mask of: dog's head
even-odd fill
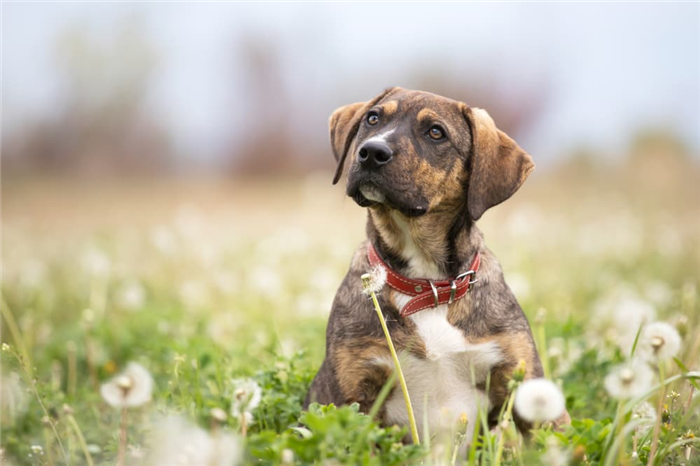
[[[465,202],[470,217],[476,221],[489,208],[506,200],[519,188],[534,167],[531,157],[503,132],[497,129],[487,112],[434,94],[398,88],[392,88],[369,101],[347,105],[335,110],[330,119],[330,137],[334,155],[338,163],[333,183],[339,182],[347,158],[349,165],[347,192],[360,206],[384,205],[398,210],[406,216],[413,217]]]

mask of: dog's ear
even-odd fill
[[[337,167],[333,180],[333,184],[337,184],[343,172],[345,160],[356,136],[363,118],[367,111],[386,96],[398,88],[390,88],[368,102],[359,102],[343,106],[335,110],[330,117],[329,124],[330,140],[334,156],[337,162]]]
[[[467,208],[472,220],[478,220],[486,210],[508,199],[515,193],[535,167],[532,157],[518,146],[516,142],[496,127],[492,119],[484,109],[471,108],[464,105],[463,112],[471,130],[472,141],[471,162],[467,195]]]

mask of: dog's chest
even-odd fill
[[[441,305],[434,309],[427,309],[407,317],[415,323],[416,332],[425,345],[426,357],[421,359],[404,350],[399,350],[401,362],[417,421],[422,424],[425,419],[433,432],[456,428],[460,420],[468,419],[467,434],[477,415],[479,406],[488,410],[488,397],[483,391],[476,388],[476,384],[485,381],[491,368],[503,359],[501,351],[496,342],[473,344],[468,342],[461,330],[449,323],[447,317],[448,305]],[[395,390],[386,404],[386,415],[388,423],[407,424],[408,420],[401,390]],[[399,309],[412,298],[392,291],[392,300]]]

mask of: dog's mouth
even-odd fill
[[[427,211],[427,205],[421,202],[408,203],[389,191],[380,187],[372,181],[365,181],[360,183],[356,183],[353,187],[348,186],[348,194],[360,207],[372,207],[382,204],[390,208],[397,210],[407,217],[416,217],[424,215]]]

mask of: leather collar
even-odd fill
[[[462,298],[469,292],[471,285],[477,281],[476,277],[480,264],[480,255],[477,251],[468,271],[461,273],[455,277],[441,280],[417,279],[406,277],[394,271],[380,256],[373,244],[369,241],[367,252],[369,262],[372,267],[379,266],[383,267],[387,273],[387,279],[386,284],[391,288],[399,292],[414,297],[398,312],[403,318],[428,308],[434,308],[442,304],[450,304]]]

